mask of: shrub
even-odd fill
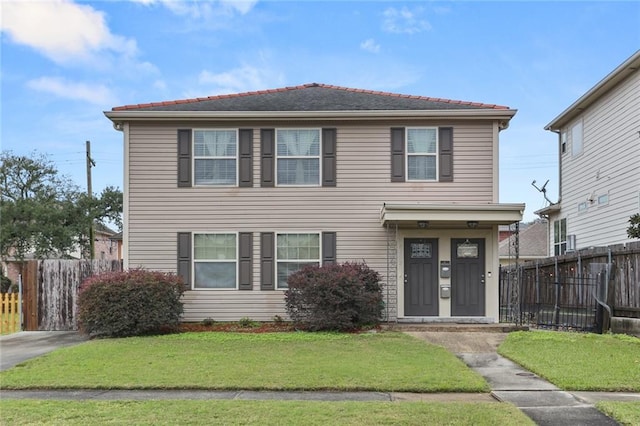
[[[11,280],[0,272],[0,293],[8,293],[17,292],[17,285],[13,284]],[[1,272],[1,267],[0,270]]]
[[[177,275],[139,269],[126,271],[104,273],[90,277],[81,284],[79,296],[79,313],[78,318],[81,330],[93,337],[121,337],[152,334],[176,329],[183,311],[183,306],[180,299],[185,286]]]
[[[287,281],[288,289],[285,293],[285,300],[287,312],[296,326],[312,331],[326,330],[345,331],[355,330],[363,327],[376,325],[380,321],[383,309],[382,290],[380,284],[380,275],[363,263],[352,263],[348,262],[343,264],[330,264],[320,267],[313,265],[309,265],[290,275]]]
[[[245,316],[241,318],[238,322],[239,326],[243,328],[255,328],[259,326],[259,323],[250,318]]]

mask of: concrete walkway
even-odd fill
[[[593,405],[600,401],[640,401],[640,393],[586,392],[566,392],[513,362],[497,354],[497,348],[507,335],[503,333],[464,332],[460,333],[438,332],[407,332],[415,337],[443,346],[455,354],[471,368],[485,378],[492,390],[491,395],[500,401],[510,402],[519,408],[539,425],[617,425],[618,423],[596,409]]]
[[[0,336],[0,371],[6,370],[24,361],[47,353],[59,348],[80,343],[87,340],[87,337],[75,331],[24,331]]]

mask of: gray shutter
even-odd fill
[[[273,187],[275,181],[274,177],[275,171],[275,129],[261,129],[261,187]]]
[[[192,133],[191,129],[178,129],[177,133],[178,155],[178,166],[177,187],[192,187],[192,174],[191,167],[192,163],[191,152],[192,148],[191,137]]]
[[[253,177],[252,161],[253,129],[240,129],[239,132],[238,157],[239,179],[239,187],[253,187],[253,182],[252,175]]]
[[[179,232],[177,235],[177,275],[182,278],[186,290],[191,290],[191,233],[185,232]]]
[[[275,237],[273,232],[261,233],[260,237],[261,241],[261,290],[275,290],[275,260],[274,251],[275,247],[274,240]]]
[[[322,129],[322,186],[327,187],[336,187],[336,129],[330,128]]]
[[[329,264],[336,263],[336,232],[322,232],[322,264]]]
[[[252,252],[253,254],[252,246],[253,234],[249,232],[241,232],[239,235],[239,290],[253,290],[252,277],[253,272],[252,267]]]
[[[405,128],[391,128],[391,182],[405,182]]]
[[[439,127],[439,182],[453,182],[453,127]]]

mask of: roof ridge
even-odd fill
[[[354,88],[318,83],[313,82],[294,86],[288,86],[280,88],[242,92],[233,94],[223,94],[210,96],[166,101],[154,102],[142,104],[132,104],[120,106],[112,108],[112,111],[119,111],[184,104],[243,97],[269,94],[317,87],[345,91],[355,93],[362,93],[381,96],[416,99],[425,101],[446,103],[458,105],[465,105],[491,109],[509,109],[509,107],[500,105],[438,98],[415,95],[410,95],[388,92]]]

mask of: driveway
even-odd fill
[[[59,348],[81,343],[89,339],[86,336],[76,331],[24,331],[16,333],[0,336],[0,371],[6,370],[24,361],[44,354]]]

